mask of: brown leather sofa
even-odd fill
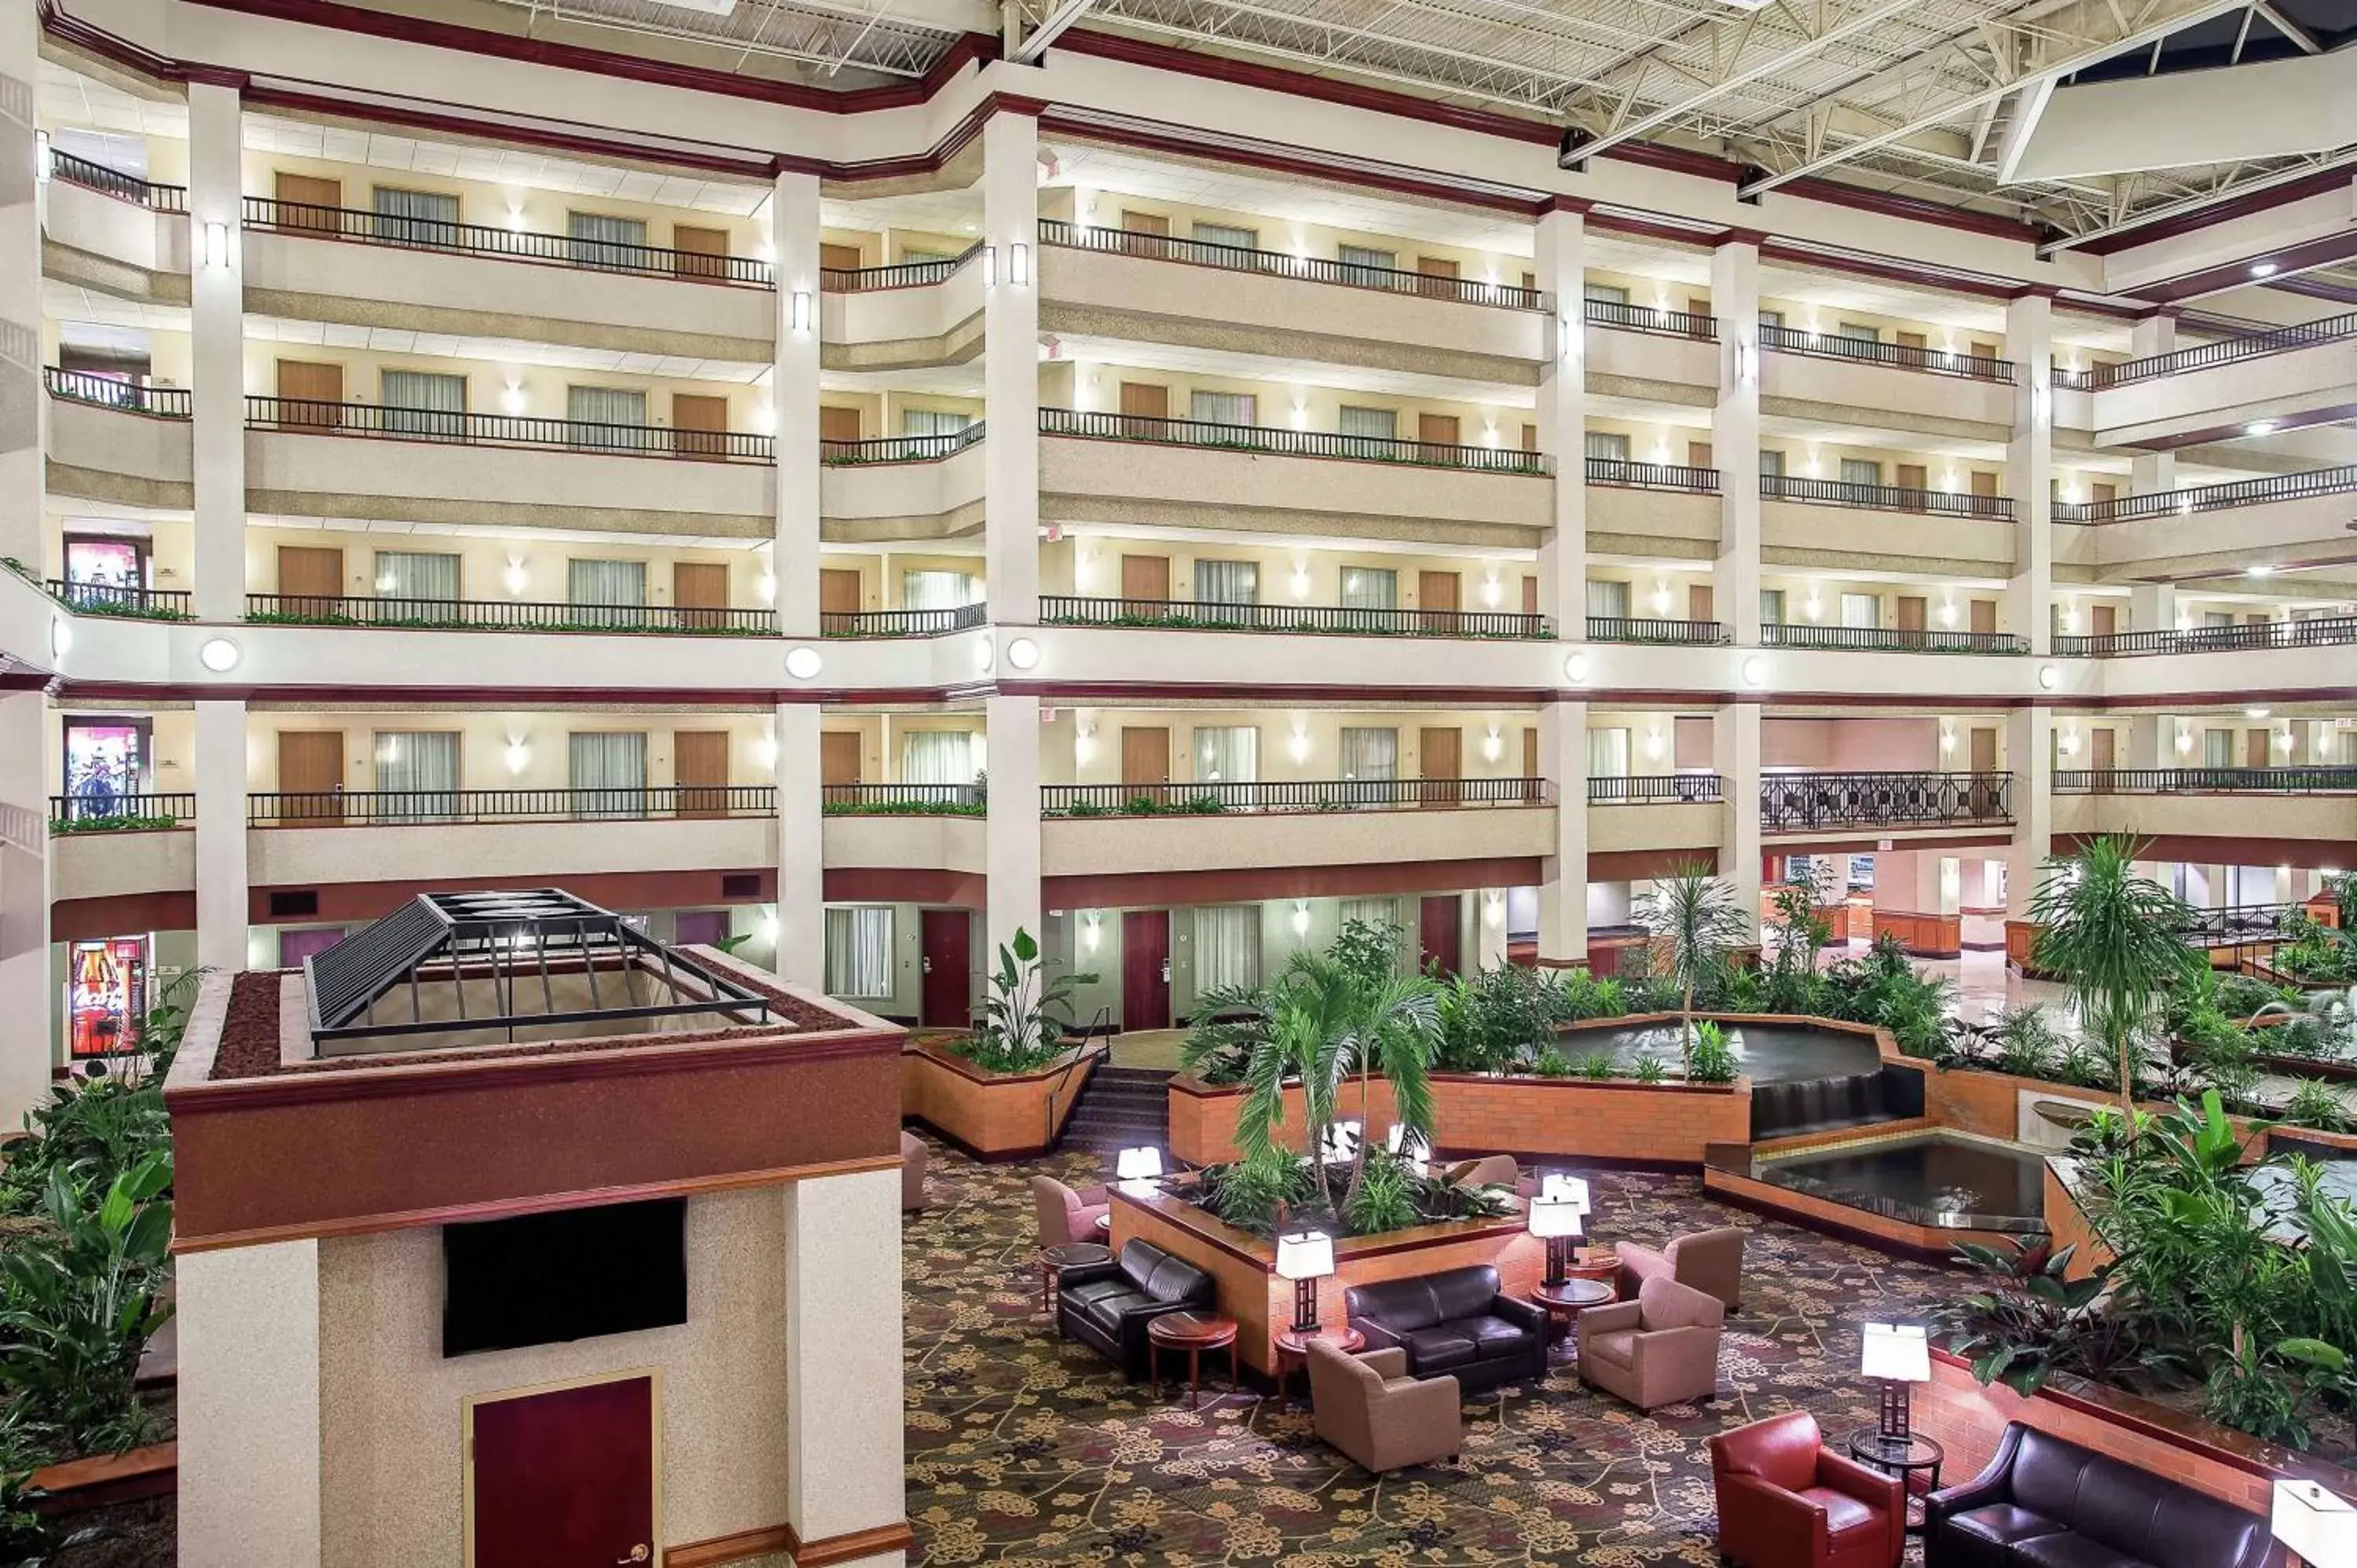
[[[1182,1309],[1213,1307],[1217,1285],[1211,1274],[1141,1240],[1131,1239],[1113,1262],[1066,1268],[1060,1273],[1058,1324],[1060,1333],[1092,1346],[1120,1367],[1132,1381],[1146,1376],[1149,1364],[1148,1326],[1154,1317]]]
[[[1644,1280],[1660,1274],[1714,1296],[1731,1310],[1740,1308],[1745,1230],[1730,1227],[1680,1236],[1659,1251],[1624,1240],[1616,1243],[1615,1253],[1620,1264],[1620,1294],[1625,1299],[1634,1296]]]
[[[1325,1340],[1312,1340],[1305,1350],[1317,1436],[1364,1468],[1377,1474],[1458,1456],[1463,1435],[1460,1390],[1455,1379],[1444,1376],[1420,1380],[1408,1377],[1405,1352],[1396,1349],[1374,1350],[1360,1356],[1347,1355]]]
[[[1767,1418],[1709,1440],[1717,1506],[1719,1555],[1745,1568],[1895,1568],[1904,1547],[1905,1496],[1902,1481],[1824,1448],[1817,1421],[1803,1410]]]
[[[1035,1176],[1030,1182],[1041,1249],[1080,1242],[1099,1243],[1104,1239],[1095,1229],[1096,1219],[1109,1211],[1109,1198],[1103,1186],[1079,1191],[1048,1176]]]
[[[1581,1380],[1647,1411],[1669,1403],[1715,1398],[1721,1330],[1726,1308],[1717,1299],[1661,1274],[1642,1282],[1635,1300],[1585,1310],[1578,1316],[1578,1372]]]
[[[1994,1458],[1979,1477],[1931,1494],[1926,1500],[1925,1568],[2259,1568],[2283,1561],[2267,1520],[2194,1489],[2179,1479],[2146,1471],[2018,1423],[2007,1426]]]
[[[920,1137],[905,1130],[900,1133],[900,1148],[902,1169],[902,1192],[900,1207],[903,1212],[919,1211],[924,1208],[924,1180],[928,1159],[928,1147]]]
[[[1547,1369],[1547,1315],[1543,1308],[1501,1294],[1498,1271],[1487,1264],[1353,1287],[1344,1293],[1349,1323],[1363,1334],[1371,1349],[1403,1349],[1409,1374],[1419,1379],[1448,1374],[1468,1392],[1480,1391],[1510,1381],[1544,1379]]]

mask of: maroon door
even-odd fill
[[[1171,1024],[1169,976],[1170,915],[1167,909],[1125,911],[1123,916],[1123,1029],[1128,1031],[1168,1028]]]
[[[579,1568],[587,1564],[651,1563],[655,1548],[656,1417],[652,1378],[641,1376],[573,1388],[481,1400],[468,1410],[473,1568]]]
[[[1437,961],[1443,975],[1452,975],[1458,972],[1461,957],[1461,895],[1428,896],[1420,900],[1420,964],[1427,968]]]
[[[920,948],[923,970],[920,1005],[920,1023],[928,1026],[963,1028],[972,1024],[971,914],[963,909],[924,909],[920,911]]]

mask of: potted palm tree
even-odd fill
[[[1674,867],[1669,875],[1656,881],[1640,909],[1640,921],[1655,939],[1681,995],[1682,1065],[1690,1078],[1695,1040],[1694,997],[1699,980],[1750,938],[1757,919],[1738,907],[1731,885],[1697,863]]]
[[[2134,869],[2142,846],[2126,835],[2107,834],[2087,841],[2074,855],[2048,857],[2040,866],[2045,878],[2030,901],[2030,916],[2041,928],[2034,950],[2036,963],[2063,979],[2083,1029],[2115,1062],[2123,1113],[2133,1112],[2136,1051],[2158,1027],[2169,986],[2201,968],[2205,961],[2180,935],[2192,923],[2192,909],[2168,888]]]

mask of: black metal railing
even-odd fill
[[[1938,629],[1909,629],[1784,623],[1764,623],[1761,628],[1761,646],[1834,650],[2025,654],[2031,650],[2028,639],[2012,634]]]
[[[1279,276],[1308,281],[1475,304],[1525,309],[1543,309],[1546,300],[1540,291],[1473,279],[1335,261],[1110,228],[1086,227],[1058,220],[1041,220],[1039,229],[1039,241],[1047,244]]]
[[[777,810],[774,786],[687,786],[641,788],[253,792],[247,797],[247,825],[255,827],[350,824],[463,823],[522,821],[617,820],[660,818],[714,818],[770,815]]]
[[[91,371],[43,367],[43,384],[51,395],[79,403],[161,418],[188,419],[191,414],[191,392],[188,388],[159,386]]]
[[[545,447],[613,455],[757,463],[774,463],[774,443],[770,436],[737,432],[637,425],[253,395],[246,397],[246,425],[251,429],[469,445]]]
[[[820,461],[828,466],[864,466],[936,461],[980,443],[985,436],[985,422],[977,420],[960,430],[948,433],[851,441],[821,440]]]
[[[449,628],[729,635],[770,635],[776,632],[775,612],[768,608],[701,607],[430,598],[426,597],[248,594],[244,618],[251,622],[402,628]]]
[[[2166,353],[2106,364],[2094,364],[2081,373],[2083,385],[2091,390],[2126,385],[2183,371],[2289,351],[2314,345],[2357,338],[2357,312],[2329,318],[2231,338]]]
[[[1764,831],[1792,831],[1835,827],[1904,826],[1974,823],[2000,824],[2010,821],[2011,772],[1820,772],[1769,775],[1760,784],[1760,823]]]
[[[2093,389],[2095,373],[2104,367],[2066,367],[2060,365],[2050,365],[2051,384],[2055,390],[2089,391]]]
[[[2190,514],[2357,490],[2357,464],[2174,490],[2146,492],[2081,503],[2057,503],[2053,508],[2054,521],[2097,523]]]
[[[1587,639],[1596,641],[1683,644],[1713,646],[1729,644],[1732,636],[1726,625],[1714,620],[1696,621],[1678,619],[1588,616],[1586,620]]]
[[[1545,639],[1553,636],[1551,622],[1541,616],[1489,611],[1436,610],[1060,596],[1042,596],[1040,614],[1044,623],[1119,627],[1126,626],[1286,633],[1333,633],[1363,635],[1512,639]]]
[[[2316,765],[2266,768],[2195,768],[2156,769],[2056,770],[2053,786],[2056,794],[2302,794],[2357,792],[2357,766]]]
[[[1649,463],[1590,456],[1585,459],[1585,478],[1587,484],[1629,488],[1671,489],[1699,493],[1717,493],[1721,480],[1718,469]]]
[[[1488,778],[1170,783],[1157,785],[1115,784],[1044,785],[1040,789],[1042,816],[1199,815],[1230,812],[1307,812],[1405,808],[1544,804],[1552,799],[1550,785],[1539,779]]]
[[[188,590],[163,590],[142,586],[48,579],[44,585],[52,596],[70,607],[90,614],[170,619],[191,618],[192,596]]]
[[[1515,447],[1455,445],[1269,427],[1044,407],[1039,411],[1040,434],[1236,450],[1265,454],[1345,459],[1541,476],[1549,470],[1544,456]]]
[[[1718,336],[1716,317],[1706,315],[1587,298],[1583,303],[1584,320],[1588,324],[1621,329],[1713,340]]]
[[[2208,908],[2195,907],[2190,922],[2178,927],[2179,936],[2190,944],[2207,948],[2254,945],[2273,940],[2307,914],[2304,903],[2255,903]]]
[[[242,199],[244,226],[265,231],[562,265],[577,269],[774,289],[774,269],[758,258],[666,248],[288,201],[251,196]]]
[[[1587,798],[1589,805],[1676,803],[1717,803],[1722,798],[1720,775],[1700,772],[1618,777],[1591,777],[1587,783]]]
[[[1759,327],[1762,349],[1772,351],[1886,365],[1897,368],[2008,383],[2015,380],[2015,366],[2010,360],[1935,349],[1800,330],[1761,320]]]
[[[48,812],[52,832],[128,831],[170,826],[190,822],[196,814],[196,796],[192,793],[114,792],[107,791],[48,796]]]
[[[2164,653],[2335,646],[2357,643],[2357,616],[2330,616],[2300,620],[2275,620],[2265,623],[2083,635],[2057,635],[2052,641],[2057,656],[2109,657]]]
[[[823,811],[841,815],[983,815],[986,809],[986,792],[985,784],[921,784],[857,783],[822,786]]]
[[[821,269],[820,276],[823,292],[870,292],[936,284],[947,280],[982,251],[979,242],[952,258],[856,269]]]
[[[1983,519],[2009,519],[2012,515],[2011,498],[1963,492],[1934,490],[1762,473],[1760,482],[1762,498],[1805,503]]]
[[[186,187],[156,183],[106,166],[52,146],[48,154],[50,171],[54,177],[156,210],[170,212],[186,212]]]
[[[856,638],[931,637],[978,627],[987,622],[987,603],[979,602],[952,608],[885,610],[851,612],[823,612],[820,628],[823,636]]]

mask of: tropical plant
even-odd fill
[[[1579,1058],[1574,1069],[1575,1075],[1585,1079],[1610,1079],[1620,1076],[1620,1069],[1616,1058],[1610,1051],[1592,1050]]]
[[[1631,1075],[1637,1082],[1648,1084],[1658,1084],[1666,1079],[1666,1064],[1649,1051],[1640,1053],[1631,1070]]]
[[[1516,1068],[1550,1037],[1555,1023],[1568,1017],[1570,999],[1554,973],[1518,964],[1505,965],[1438,983],[1439,1034],[1436,1065],[1448,1071],[1502,1072]]]
[[[2276,1119],[2287,1125],[2342,1133],[2357,1127],[2357,1116],[2353,1116],[2348,1103],[2331,1084],[2317,1079],[2302,1079],[2278,1111]]]
[[[2050,1237],[2015,1238],[2003,1248],[1960,1242],[1955,1261],[1979,1276],[1978,1287],[1935,1309],[1934,1319],[1955,1354],[1970,1359],[1975,1378],[1983,1384],[2001,1380],[2024,1396],[2035,1391],[2058,1371],[2104,1378],[2150,1354],[2138,1321],[2129,1315],[2104,1310],[2109,1264],[2074,1281],[2068,1276],[2075,1247],[2053,1248]]]
[[[1420,1219],[1412,1173],[1402,1159],[1379,1147],[1366,1151],[1359,1180],[1343,1205],[1344,1219],[1351,1230],[1360,1234],[1371,1234],[1409,1228]]]
[[[1731,885],[1699,865],[1686,865],[1656,881],[1641,908],[1641,922],[1655,939],[1673,981],[1679,989],[1682,1048],[1689,1078],[1695,1040],[1694,1016],[1695,986],[1714,964],[1746,940],[1755,922],[1736,902]]]
[[[1269,1146],[1235,1163],[1219,1168],[1206,1182],[1212,1209],[1230,1223],[1255,1231],[1274,1232],[1289,1210],[1311,1196],[1312,1187],[1308,1166],[1281,1147]]]
[[[1999,1015],[1991,1035],[1996,1050],[1992,1064],[2000,1072],[2036,1079],[2050,1078],[2064,1044],[2041,1004],[2032,1004],[2007,1010]]]
[[[2040,926],[2034,954],[2038,964],[2063,977],[2084,1030],[2107,1054],[2115,1067],[2117,1092],[2123,1107],[2133,1106],[2138,1055],[2159,1026],[2167,992],[2204,961],[2179,936],[2193,919],[2190,908],[2166,887],[2134,870],[2140,846],[2127,836],[2112,834],[2090,840],[2075,855],[2050,857],[2042,865],[2046,879],[2032,897],[2029,918]]]
[[[1532,1068],[1534,1075],[1544,1078],[1563,1078],[1572,1076],[1575,1069],[1571,1059],[1555,1047],[1548,1047],[1539,1053]]]
[[[1734,1081],[1738,1072],[1738,1065],[1718,1023],[1706,1020],[1697,1026],[1695,1037],[1688,1054],[1684,1073],[1687,1081],[1698,1083],[1727,1083]]]
[[[1071,1025],[1071,998],[1078,986],[1095,983],[1095,974],[1071,973],[1049,978],[1035,939],[1019,926],[1009,943],[1000,945],[996,966],[988,975],[989,991],[974,1030],[949,1048],[991,1072],[1028,1072],[1054,1059],[1063,1050],[1063,1040]]]

